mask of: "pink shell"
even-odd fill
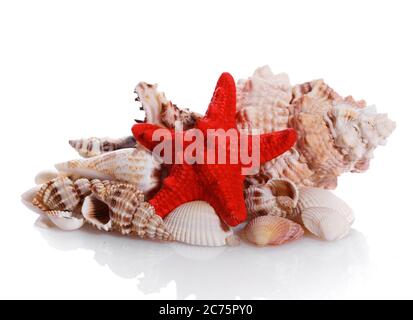
[[[303,236],[304,232],[303,228],[299,224],[281,217],[268,215],[266,216],[262,216],[252,219],[247,225],[244,231],[247,240],[259,246],[270,245],[277,245],[298,239]]]

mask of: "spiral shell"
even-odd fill
[[[87,179],[79,179],[74,182],[67,177],[58,177],[42,185],[40,189],[33,198],[32,204],[43,211],[50,211],[54,210],[59,211],[73,211],[78,206],[85,195],[89,192],[90,184]]]
[[[69,143],[81,156],[87,158],[92,157],[108,152],[120,149],[127,148],[132,148],[136,145],[136,141],[133,136],[127,136],[127,137],[112,139],[114,138],[99,138],[93,137],[85,139],[70,140]]]
[[[248,223],[244,230],[244,233],[248,241],[259,246],[272,245],[278,245],[298,239],[305,233],[299,224],[281,217],[268,215],[266,216],[260,216],[253,219]]]
[[[102,230],[108,231],[115,230],[125,235],[136,235],[140,237],[162,240],[172,240],[171,236],[164,224],[162,219],[155,212],[154,208],[148,203],[144,201],[144,194],[134,185],[124,183],[109,181],[102,181],[95,179],[91,181],[91,188],[92,196],[87,198],[82,207],[82,213],[87,222]]]
[[[262,185],[252,185],[244,191],[246,205],[249,215],[253,217],[265,215],[275,215],[284,217],[293,214],[293,209],[296,207],[298,199],[298,191],[295,184],[286,179],[270,179],[268,182]]]
[[[156,190],[160,185],[161,168],[160,161],[156,160],[153,155],[142,147],[123,149],[110,152],[91,158],[74,160],[63,163],[57,164],[56,168],[60,171],[70,175],[83,177],[91,179],[110,180],[115,180],[128,183],[135,185],[146,194],[148,194]]]

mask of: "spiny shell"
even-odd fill
[[[42,185],[40,189],[32,200],[32,204],[45,212],[54,210],[61,211],[73,211],[80,203],[82,199],[89,191],[90,182],[86,179],[79,179],[74,182],[67,177],[58,177]]]
[[[274,75],[267,65],[256,70],[251,78],[247,80],[239,80],[237,86],[237,120],[240,128],[260,129],[264,133],[282,130],[287,128],[289,113],[288,107],[292,97],[292,88],[287,74]]]
[[[136,185],[138,188],[147,194],[159,187],[160,183],[161,168],[160,163],[150,152],[141,147],[117,150],[94,157],[85,159],[74,160],[55,165],[57,169],[68,174],[92,179],[109,180],[115,180],[125,182]]]
[[[320,79],[295,86],[289,91],[277,90],[276,85],[277,76],[273,75],[270,69],[266,68],[264,73],[260,67],[248,81],[241,80],[237,88],[238,126],[259,129],[264,131],[284,129],[284,126],[294,128],[298,134],[298,139],[294,148],[262,166],[258,175],[246,178],[247,183],[252,184],[262,183],[263,179],[278,178],[288,178],[299,186],[308,186],[332,189],[337,186],[337,177],[344,172],[361,172],[367,169],[374,150],[379,145],[384,144],[387,138],[395,128],[395,123],[388,119],[387,115],[377,113],[374,107],[366,107],[365,101],[355,101],[351,96],[343,98]],[[282,96],[283,92],[293,93],[287,107],[285,103],[279,103],[278,93]],[[271,97],[271,92],[274,96],[272,107],[264,107],[271,102],[265,103],[255,97],[266,96]],[[274,87],[268,86],[254,85],[254,83],[274,83]]]
[[[268,215],[254,218],[247,225],[244,230],[244,233],[248,241],[259,246],[270,245],[278,245],[300,238],[304,232],[300,225],[287,219],[276,216]]]
[[[145,112],[145,122],[156,124],[163,126],[161,118],[162,109],[162,105],[166,105],[168,102],[163,92],[158,92],[157,88],[157,84],[149,84],[145,82],[139,82],[134,91],[137,95],[136,100],[142,104],[142,108]]]
[[[134,185],[110,181],[101,181],[96,179],[91,181],[92,185],[91,190],[94,197],[105,203],[108,209],[103,206],[100,207],[106,212],[99,213],[104,216],[108,211],[110,215],[110,229],[108,224],[109,222],[105,222],[108,230],[112,229],[116,230],[125,235],[136,235],[140,237],[163,240],[172,240],[171,236],[164,224],[162,218],[155,214],[155,210],[149,203],[145,202],[143,193]],[[88,222],[92,222],[89,216],[91,212],[87,210],[92,207],[85,205],[82,209],[82,213]],[[104,229],[101,223],[91,223],[97,227]],[[98,213],[94,212],[95,218]],[[95,209],[96,205],[92,208]]]
[[[293,214],[293,208],[296,207],[298,199],[298,191],[295,184],[286,179],[270,179],[268,182],[262,185],[253,185],[244,191],[246,207],[249,215],[253,217],[265,215],[275,215],[284,217]]]
[[[112,139],[114,138],[99,138],[93,137],[85,139],[71,140],[70,139],[69,144],[83,157],[92,157],[108,152],[120,149],[127,148],[131,148],[136,145],[136,141],[133,136],[127,136],[127,137]]]
[[[141,81],[135,88],[135,92],[138,96],[136,100],[141,102],[142,108],[145,112],[145,122],[156,124],[170,128],[175,128],[175,124],[178,120],[184,131],[193,127],[197,119],[203,117],[195,112],[192,112],[187,109],[181,109],[167,99],[164,93],[157,90],[157,84],[149,84]]]
[[[331,191],[318,188],[303,187],[299,189],[299,197],[296,210],[302,214],[305,209],[317,207],[322,207],[334,209],[336,212],[346,218],[346,219],[351,225],[354,221],[354,214],[352,209],[341,199],[335,195]]]
[[[330,241],[335,240],[341,239],[349,233],[351,224],[345,216],[336,210],[331,208],[321,207],[313,207],[304,209],[301,215],[301,218],[305,227],[313,234],[322,239]]]
[[[232,230],[221,221],[211,206],[206,201],[192,201],[184,204],[178,207],[169,214],[165,219],[165,225],[171,233],[175,240],[193,245],[204,246],[224,246],[228,242],[232,245],[232,238],[233,234]]]

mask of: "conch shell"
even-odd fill
[[[241,92],[243,98],[239,100],[237,105],[239,124],[240,128],[259,129],[265,132],[283,129],[287,127],[294,128],[298,134],[298,139],[294,148],[279,157],[268,162],[263,165],[258,175],[246,179],[251,184],[260,184],[264,180],[274,178],[286,178],[300,186],[308,186],[332,189],[337,186],[337,177],[344,172],[361,172],[367,169],[374,150],[379,145],[383,145],[395,127],[395,123],[388,119],[387,115],[377,113],[374,107],[366,107],[364,101],[356,101],[351,97],[343,98],[321,80],[317,80],[298,85],[289,90],[282,90],[275,85],[282,75],[274,76],[268,67],[264,67],[257,70],[249,81],[242,80],[238,83],[237,92]],[[274,104],[270,108],[265,99],[255,98],[263,95],[273,96]],[[286,96],[284,92],[292,92],[292,97],[289,103],[276,97]],[[274,83],[270,86],[254,85],[256,83]],[[284,81],[284,86],[288,89],[288,81]]]
[[[114,138],[99,138],[93,137],[85,139],[69,140],[69,144],[83,157],[87,158],[97,156],[104,153],[120,149],[128,148],[132,148],[136,145],[136,141],[133,136],[127,136],[127,137],[112,139]]]
[[[124,235],[136,235],[140,237],[167,241],[173,239],[162,220],[155,212],[154,208],[148,203],[144,201],[144,194],[134,185],[110,181],[101,181],[94,178],[91,182],[92,198],[88,198],[84,203],[82,207],[82,213],[87,222],[100,229],[107,231],[114,230],[119,232]]]
[[[89,179],[114,180],[132,184],[145,193],[149,194],[154,191],[160,186],[161,174],[161,162],[154,157],[151,153],[142,147],[138,146],[137,148],[130,148],[113,151],[95,157],[84,159],[73,160],[55,165],[58,171],[77,177],[84,177]]]
[[[298,224],[290,220],[281,217],[270,215],[265,216],[260,216],[253,219],[248,223],[244,230],[244,233],[247,240],[259,246],[272,245],[279,245],[294,240],[299,239],[304,233],[302,227]]]
[[[231,229],[222,222],[217,215],[214,210],[207,202],[201,201],[192,201],[184,204],[178,207],[169,214],[165,219],[165,225],[176,241],[182,242],[193,245],[204,246],[219,246],[232,245],[235,237]]]

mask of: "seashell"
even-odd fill
[[[351,224],[346,216],[334,209],[325,207],[311,207],[303,210],[301,217],[303,223],[306,228],[313,234],[322,239],[330,241],[341,239],[349,233]]]
[[[37,206],[33,205],[33,201],[37,194],[40,190],[41,189],[41,185],[38,185],[34,187],[25,192],[21,195],[21,200],[24,205],[31,210],[39,214],[43,214],[43,211],[39,208]]]
[[[103,202],[97,198],[91,195],[86,197],[82,205],[81,212],[86,222],[87,222],[95,227],[100,230],[107,231],[112,231],[112,226],[111,215],[109,207]]]
[[[80,179],[74,182],[67,177],[58,177],[42,185],[32,200],[32,204],[44,212],[55,211],[63,212],[64,211],[73,211],[80,203],[82,199],[89,191],[90,182],[86,179]],[[28,193],[25,197],[29,197]]]
[[[187,109],[180,109],[174,104],[169,101],[168,103],[163,105],[162,107],[161,120],[164,126],[175,129],[176,122],[179,122],[182,130],[187,130],[193,128],[197,120],[197,119],[201,119],[202,115],[192,112]]]
[[[288,210],[286,216],[289,218],[300,223],[313,234],[322,239],[327,240],[335,240],[340,239],[347,235],[354,220],[354,215],[352,209],[342,200],[336,196],[330,191],[317,188],[304,187],[299,189],[299,196],[296,207],[292,210],[292,214]]]
[[[161,117],[162,110],[162,106],[168,104],[169,101],[166,98],[164,92],[158,92],[157,88],[157,84],[149,84],[145,82],[140,82],[135,88],[134,92],[137,94],[137,98],[135,100],[140,102],[142,104],[142,108],[145,112],[145,122],[146,122],[163,126],[163,123]]]
[[[165,217],[165,224],[175,240],[181,242],[193,245],[204,246],[224,246],[228,243],[231,245],[236,245],[236,238],[233,238],[233,233],[231,229],[223,223],[210,205],[204,201],[192,201],[184,204],[178,207]]]
[[[127,136],[127,137],[112,139],[114,138],[99,138],[93,137],[85,139],[71,140],[70,139],[69,144],[83,157],[92,157],[108,152],[120,149],[127,148],[132,148],[136,145],[136,141],[133,136]]]
[[[175,124],[178,120],[182,126],[183,130],[190,129],[194,127],[196,120],[203,116],[193,112],[192,112],[187,109],[181,109],[167,99],[164,93],[157,90],[157,84],[149,84],[141,81],[135,88],[135,92],[138,96],[136,100],[141,102],[142,108],[145,112],[145,122],[160,125],[169,128],[175,128]]]
[[[63,230],[69,231],[76,230],[82,227],[84,223],[84,221],[83,217],[78,217],[73,214],[73,212],[67,211],[63,211],[55,210],[53,211],[49,211],[45,212],[47,217],[49,218],[51,222],[58,227]]]
[[[172,240],[171,236],[164,224],[162,218],[155,214],[154,208],[148,203],[144,201],[144,194],[134,185],[110,181],[101,181],[96,179],[91,181],[91,185],[92,196],[104,203],[107,206],[98,205],[96,200],[89,198],[87,204],[82,207],[82,213],[88,222],[103,230],[106,228],[108,230],[113,229],[125,235],[136,235],[140,237],[162,240]],[[110,223],[107,220],[107,215],[109,211]],[[94,211],[100,208],[101,212]]]
[[[299,224],[281,217],[268,215],[266,216],[260,216],[250,220],[244,230],[244,233],[248,241],[259,246],[270,245],[277,245],[298,239],[305,233]]]
[[[115,180],[136,185],[138,189],[147,194],[157,189],[160,185],[161,167],[160,163],[150,152],[139,146],[136,148],[130,148],[113,151],[95,157],[84,159],[74,160],[62,163],[56,165],[57,170],[70,175],[79,176],[91,179],[110,180]]]
[[[284,217],[293,214],[293,209],[296,207],[298,199],[298,191],[295,184],[286,179],[270,179],[268,182],[262,185],[252,185],[244,191],[246,207],[250,216],[255,217],[265,215],[275,215]]]
[[[346,218],[350,225],[354,222],[354,214],[352,209],[341,199],[332,193],[331,191],[317,188],[300,188],[299,191],[300,194],[299,197],[296,210],[301,214],[303,214],[304,210],[309,208],[320,207],[329,208],[334,209],[337,213]]]
[[[38,185],[46,183],[58,177],[58,172],[50,170],[46,170],[39,172],[35,177],[35,183]]]
[[[47,229],[52,228],[56,225],[45,215],[39,215],[35,222],[35,225],[40,228]]]
[[[256,70],[251,78],[247,80],[239,80],[237,86],[237,119],[240,129],[259,129],[264,133],[282,130],[288,127],[289,110],[288,110],[292,95],[292,88],[287,74],[274,75],[268,65]]]

